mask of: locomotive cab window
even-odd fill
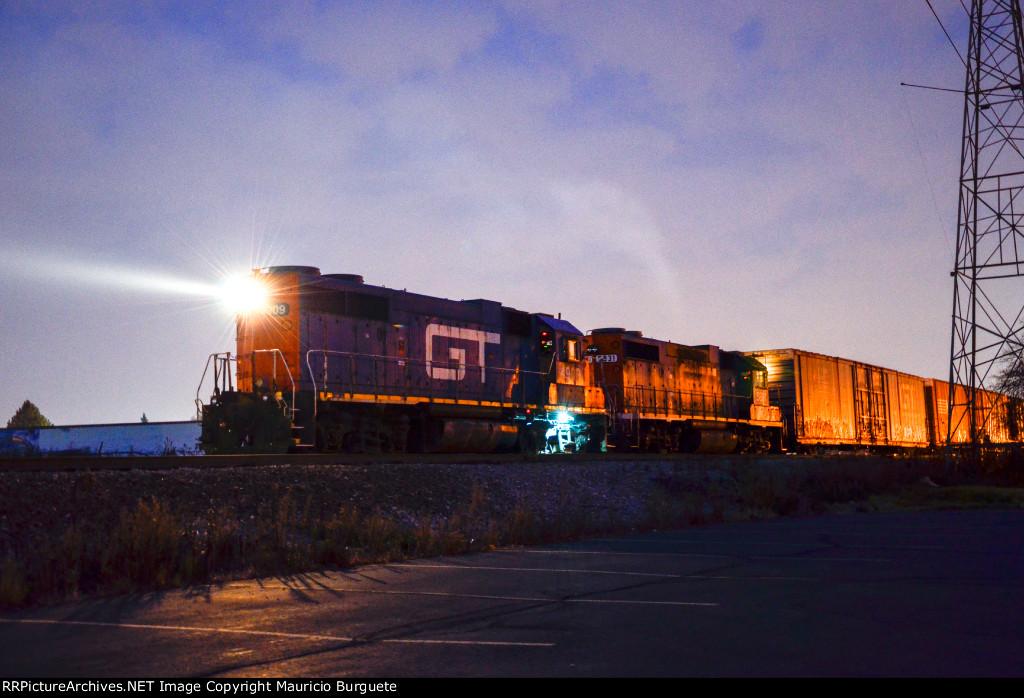
[[[561,360],[577,362],[581,360],[581,340],[577,338],[563,337],[562,342]]]

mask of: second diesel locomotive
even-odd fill
[[[619,450],[632,449],[648,452],[676,452],[726,453],[742,450],[760,451],[779,450],[781,446],[780,408],[769,404],[766,367],[756,360],[737,352],[724,351],[713,345],[689,346],[644,337],[642,333],[621,328],[594,329],[588,337],[587,351],[591,364],[590,383],[602,389],[609,419],[609,444]]]
[[[297,448],[349,452],[601,451],[606,448],[669,451],[723,452],[767,449],[781,445],[779,408],[768,405],[765,367],[754,359],[710,346],[690,347],[644,338],[637,332],[601,329],[586,336],[570,322],[542,313],[528,313],[485,299],[456,301],[365,284],[357,274],[323,274],[315,267],[282,266],[253,271],[250,285],[265,297],[237,317],[236,355],[211,355],[215,387],[211,400],[200,408],[206,452],[271,452]]]

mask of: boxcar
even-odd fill
[[[966,409],[966,388],[957,384],[952,417],[953,433],[948,435],[950,420],[949,408],[950,400],[950,383],[930,378],[926,383],[926,393],[929,422],[933,443],[940,445],[945,444],[949,435],[953,444],[962,444],[970,442],[970,424]],[[1019,441],[1022,435],[1020,402],[1010,399],[1006,395],[979,389],[975,418],[980,437],[983,442],[999,444]]]
[[[901,448],[926,447],[932,442],[925,390],[926,381],[922,378],[859,362],[795,349],[777,349],[748,353],[764,364],[768,372],[768,387],[774,401],[781,409],[786,448],[797,450],[824,446]]]

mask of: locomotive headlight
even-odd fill
[[[251,276],[246,276],[227,280],[221,288],[221,300],[224,306],[230,311],[237,314],[250,314],[262,311],[267,308],[269,297],[268,290],[264,284]]]

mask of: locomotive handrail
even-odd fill
[[[277,357],[280,356],[282,364],[288,376],[292,394],[291,405],[287,415],[290,420],[293,420],[295,411],[296,391],[296,385],[285,357],[282,351],[278,348],[270,349],[255,350],[249,353],[250,360],[253,362],[253,372],[255,375],[255,354],[269,354],[273,355],[273,367],[272,372],[273,386],[276,391],[277,385]]]
[[[195,403],[197,407],[197,421],[202,421],[202,401],[200,394],[212,360],[214,365],[214,397],[222,393],[221,384],[225,385],[223,392],[233,391],[234,387],[231,381],[230,361],[238,361],[228,352],[222,352],[209,354],[197,391]],[[221,374],[218,367],[222,363],[225,367]]]
[[[724,419],[744,419],[737,409],[744,402],[745,396],[709,391],[689,391],[660,389],[636,385],[623,387],[622,413],[643,413],[673,417],[694,417]]]
[[[547,376],[546,372],[524,370],[517,368],[469,366],[461,362],[434,359],[428,360],[403,357],[320,349],[309,349],[305,355],[314,394],[313,416],[317,415],[317,405],[320,401],[321,388],[327,393],[331,382],[328,375],[327,358],[331,356],[348,358],[348,380],[343,382],[350,387],[357,384],[358,372],[356,361],[373,362],[373,383],[366,386],[373,388],[374,397],[380,396],[379,370],[383,361],[385,372],[389,365],[405,369],[402,385],[386,384],[385,388],[400,390],[403,398],[407,398],[410,386],[410,367],[434,368],[463,371],[466,377],[496,375],[502,378],[499,401],[502,406],[508,404],[521,406],[526,404],[524,378],[531,376],[541,379]],[[483,402],[483,390],[467,391],[463,386],[464,380],[451,381],[451,392],[455,400],[468,399],[468,395],[475,395],[478,402]],[[425,397],[431,401],[437,398],[436,380],[427,380],[424,385],[418,387],[426,393]],[[314,353],[324,358],[322,383],[318,381],[313,362]],[[518,400],[512,398],[513,387],[517,386],[521,394]]]
[[[214,396],[219,396],[223,392],[233,392],[235,388],[231,378],[230,365],[233,361],[236,365],[242,358],[232,355],[228,352],[209,354],[197,391],[196,400],[198,421],[202,421],[202,402],[200,394],[212,360],[214,365]],[[282,364],[288,376],[292,394],[290,407],[285,403],[288,419],[294,418],[296,395],[296,385],[284,356],[280,349],[273,349],[255,350],[248,355],[254,362],[256,354],[270,354],[274,355],[273,366],[273,378],[275,390],[277,385],[277,357],[280,356]]]

